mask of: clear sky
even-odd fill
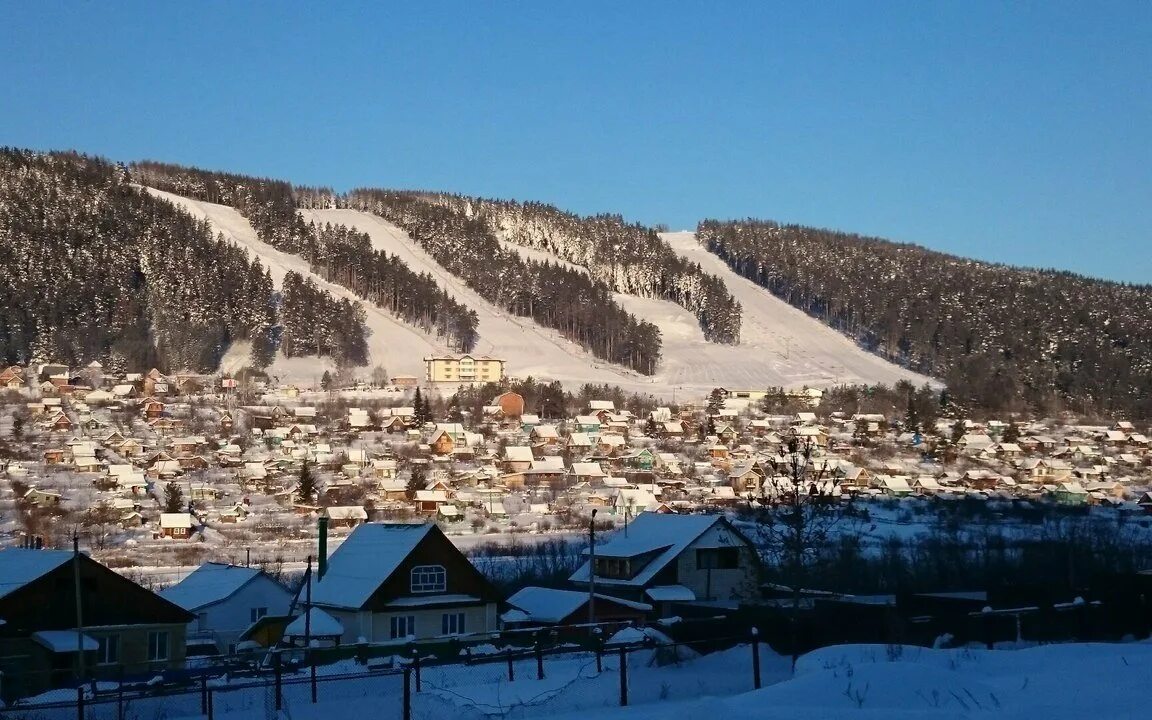
[[[989,260],[1067,269],[1129,282],[1152,282],[1152,2],[973,1],[743,2],[374,2],[370,3],[204,2],[0,2],[0,144],[46,149],[72,148],[121,160],[152,158],[348,189],[360,185],[446,190],[495,197],[544,200],[580,213],[616,211],[633,220],[690,229],[702,217],[761,217],[871,234]]]

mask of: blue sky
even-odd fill
[[[4,3],[0,11],[0,144],[46,149],[72,148],[121,160],[152,158],[348,189],[360,185],[435,189],[498,197],[544,200],[581,213],[612,211],[643,222],[687,228],[703,217],[761,217],[872,234],[984,259],[1064,269],[1131,282],[1152,282],[1152,2],[675,2],[473,2],[295,4],[286,2]]]

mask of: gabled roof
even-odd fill
[[[405,559],[432,531],[435,526],[430,524],[401,524],[369,523],[358,526],[330,557],[324,577],[313,584],[312,599],[314,604],[336,607],[358,609],[365,605],[374,593],[395,571]]]
[[[69,551],[11,549],[0,552],[0,598],[33,582],[71,560],[73,554]]]
[[[194,612],[200,608],[226,600],[261,573],[260,569],[236,566],[223,563],[208,562],[202,565],[177,584],[160,592],[160,596],[189,611]]]
[[[630,580],[610,580],[598,577],[597,582],[635,586],[642,586],[647,583],[702,535],[718,523],[730,524],[720,515],[677,515],[646,512],[637,516],[628,527],[627,536],[618,530],[608,542],[597,544],[596,553],[598,557],[630,558],[655,552],[660,553]],[[588,583],[590,564],[586,562],[568,578],[570,582]]]

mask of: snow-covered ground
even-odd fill
[[[729,717],[744,720],[808,720],[917,718],[949,720],[989,715],[1001,718],[1067,720],[1096,717],[1114,720],[1146,717],[1147,668],[1152,661],[1152,643],[1068,644],[993,650],[965,648],[944,650],[895,645],[843,645],[820,649],[801,658],[792,676],[789,660],[761,647],[762,690],[752,690],[751,651],[747,645],[669,665],[654,664],[651,649],[629,652],[628,707],[619,707],[619,658],[613,653],[606,654],[603,672],[597,674],[593,657],[582,655],[545,659],[545,679],[537,679],[532,659],[516,662],[515,681],[509,683],[504,663],[424,668],[422,692],[412,693],[412,717],[420,720],[449,717],[465,720],[496,718],[584,720],[592,713],[602,720],[689,720],[705,717]],[[245,688],[225,679],[211,681],[216,719],[241,720],[285,717],[300,720],[340,717],[400,717],[400,679],[395,675],[340,677],[343,672],[364,672],[348,661],[319,669],[318,703],[310,703],[308,684],[284,683],[284,711],[275,713],[265,688]],[[131,717],[201,717],[199,692],[130,702]],[[65,720],[70,707],[41,711],[27,708],[21,717]],[[93,718],[115,717],[115,703],[90,706]],[[65,700],[69,695],[55,691],[36,700]]]

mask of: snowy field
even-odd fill
[[[748,645],[667,665],[656,664],[652,650],[633,650],[628,657],[628,707],[619,707],[619,658],[613,652],[605,656],[603,672],[597,673],[590,654],[546,660],[546,678],[538,680],[532,660],[516,662],[516,681],[508,682],[504,663],[425,668],[422,692],[412,694],[412,717],[418,720],[452,717],[461,720],[495,718],[583,720],[593,713],[602,720],[677,720],[724,716],[749,720],[912,718],[947,720],[985,716],[1023,720],[1069,720],[1090,717],[1121,719],[1146,717],[1147,668],[1152,662],[1152,643],[1066,644],[995,650],[965,648],[944,650],[894,645],[846,645],[823,648],[802,657],[793,676],[789,660],[761,647],[762,690],[752,690],[751,652]],[[231,690],[227,681],[213,681],[215,719],[250,720],[281,717],[302,720],[346,717],[400,718],[400,684],[397,675],[323,679],[352,669],[341,663],[321,669],[317,704],[310,703],[308,685],[285,684],[285,710],[275,713],[263,688]],[[131,717],[166,719],[201,717],[198,692],[174,697],[132,701]],[[51,720],[67,718],[68,709],[18,711],[21,717]],[[97,705],[89,709],[96,718],[115,712],[115,707]]]

